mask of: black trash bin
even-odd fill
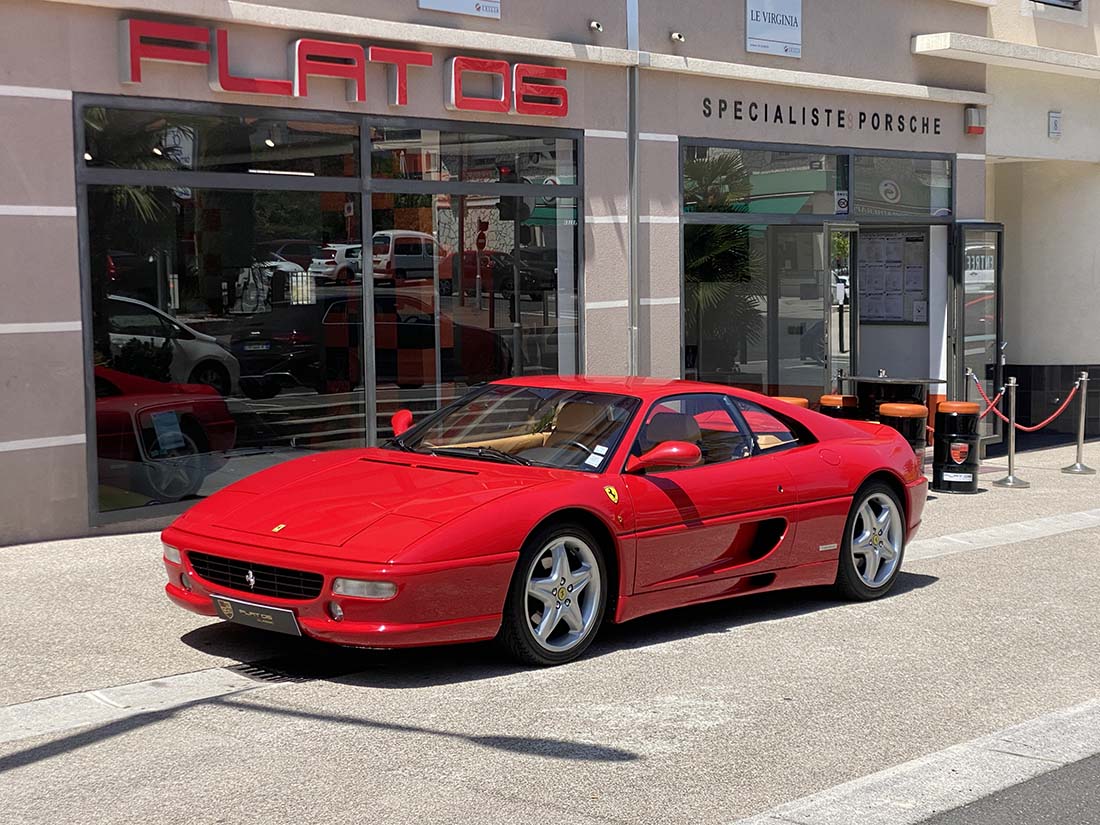
[[[879,406],[879,422],[895,429],[908,441],[923,468],[925,450],[927,443],[927,419],[928,411],[926,406],[922,405],[906,403],[886,403]]]
[[[970,402],[940,402],[935,417],[933,463],[933,472],[930,486],[932,490],[939,492],[972,494],[978,492],[978,478],[980,466],[979,404]]]

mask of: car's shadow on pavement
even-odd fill
[[[220,622],[199,628],[180,637],[185,644],[212,655],[239,661],[231,669],[262,682],[325,680],[348,685],[384,689],[410,689],[488,679],[530,670],[513,662],[496,644],[489,642],[435,647],[383,650],[344,648],[304,638],[276,637],[269,633]],[[853,604],[834,597],[829,588],[805,588],[752,595],[661,612],[619,625],[606,624],[582,661],[626,650],[735,630],[739,627],[816,613]],[[937,577],[902,571],[887,600],[936,583]],[[271,656],[273,639],[278,639],[279,654]],[[248,647],[251,639],[257,647]]]

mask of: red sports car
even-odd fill
[[[835,420],[764,396],[711,384],[650,378],[517,378],[487,384],[413,426],[407,410],[394,415],[396,437],[377,448],[338,451],[293,460],[238,482],[193,507],[162,534],[170,600],[200,614],[348,645],[395,647],[499,638],[521,661],[544,666],[581,656],[604,620],[620,622],[667,608],[782,588],[831,584],[846,598],[873,599],[888,593],[899,572],[905,545],[919,527],[927,489],[918,457],[898,432],[878,424]]]

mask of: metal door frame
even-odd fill
[[[994,274],[996,347],[998,354],[994,361],[994,388],[1003,386],[1006,359],[1004,333],[1004,298],[1003,289],[1004,249],[1004,223],[983,221],[958,221],[953,226],[950,235],[948,293],[948,359],[949,399],[962,400],[973,394],[965,379],[965,300],[966,292],[963,280],[966,268],[966,253],[965,236],[967,231],[992,232],[997,235],[997,248]],[[994,416],[992,435],[982,437],[982,445],[1000,443],[1003,438],[1002,422]]]
[[[849,375],[858,374],[859,336],[858,309],[858,269],[859,223],[852,221],[826,221],[823,225],[827,270],[827,285],[831,290],[832,264],[832,237],[834,233],[847,233],[852,238],[849,247],[848,317],[847,321],[849,340]],[[823,302],[826,368],[825,393],[845,391],[841,383],[837,378],[832,359],[831,323],[832,303],[831,298]]]

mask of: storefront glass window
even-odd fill
[[[422,192],[367,191],[358,163],[361,118],[283,120],[235,114],[179,114],[90,106],[82,109],[87,152],[77,171],[87,220],[93,346],[94,410],[99,510],[107,512],[195,500],[259,469],[314,451],[363,445],[391,434],[390,415],[404,406],[418,417],[449,402],[476,384],[505,376],[577,373],[578,204],[576,190],[575,140],[370,127],[377,141],[371,165],[378,179],[414,178]],[[346,182],[309,181],[324,176],[346,178]],[[370,382],[377,402],[368,406]]]
[[[359,175],[359,128],[357,123],[270,119],[247,116],[201,115],[90,107],[83,112],[88,166],[167,171],[189,170],[262,174],[278,173],[305,176],[355,177]]]
[[[365,443],[362,355],[362,252],[358,221],[345,218],[347,204],[358,215],[359,196],[342,193],[278,192],[93,186],[88,191],[92,292],[96,430],[100,509],[104,511],[185,500],[205,495],[249,473],[285,459],[324,448],[361,446]]]
[[[761,392],[766,390],[768,381],[768,288],[766,242],[766,226],[723,225],[688,225],[684,226],[686,374],[688,378],[730,385]]]
[[[570,185],[577,182],[574,141],[554,138],[386,127],[372,127],[372,176],[378,178],[414,180]]]
[[[453,400],[473,384],[511,375],[567,374],[577,372],[576,247],[577,204],[574,199],[377,193],[373,195],[374,340],[378,405],[377,432],[383,437],[392,433],[389,418],[404,407],[418,416]]]
[[[685,228],[685,331],[686,377],[734,386],[774,395],[794,395],[817,401],[827,383],[826,308],[832,306],[832,288],[836,275],[829,269],[824,230],[813,227],[774,225],[688,224]]]
[[[926,218],[931,217],[950,217],[952,213],[952,161],[948,159],[913,158],[855,155],[853,214],[857,216],[889,216]]]
[[[685,146],[683,150],[683,204],[685,212],[712,213],[733,212],[751,214],[788,215],[807,214],[832,215],[837,213],[836,191],[847,189],[847,156],[715,147]]]

